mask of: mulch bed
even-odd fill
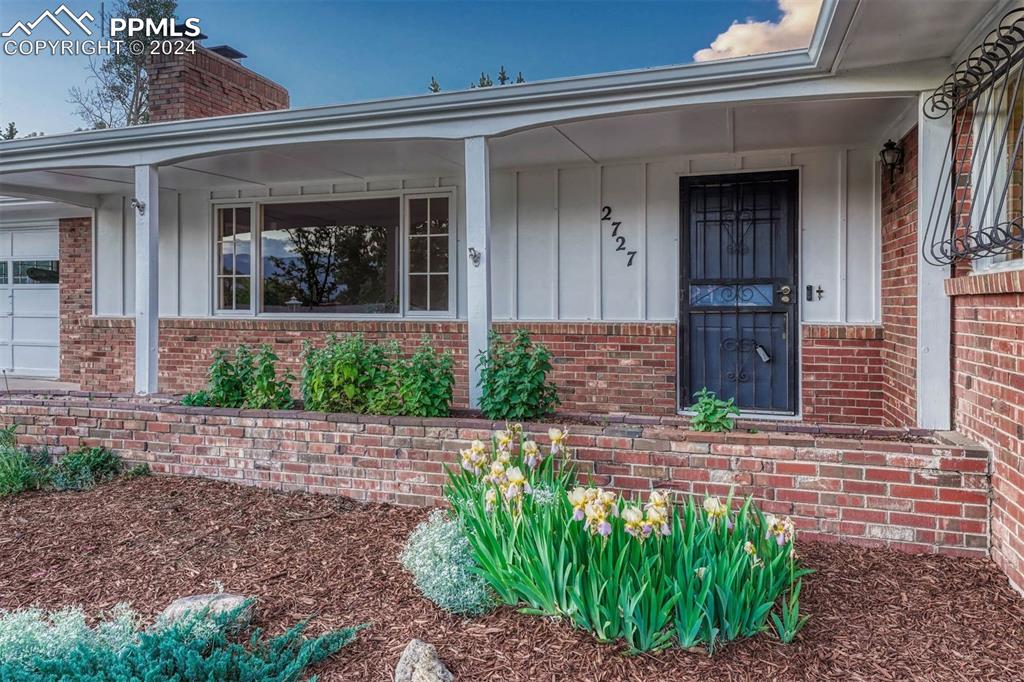
[[[522,615],[505,608],[477,620],[446,615],[419,595],[396,559],[406,536],[425,515],[426,510],[358,504],[346,499],[277,493],[200,480],[150,477],[116,482],[85,493],[34,493],[0,501],[0,608],[82,606],[92,614],[125,600],[144,613],[153,615],[178,596],[212,591],[216,580],[227,590],[259,597],[258,624],[274,632],[312,615],[314,630],[369,622],[357,641],[318,670],[322,680],[387,680],[407,640],[417,637],[433,643],[455,674],[463,680],[593,680],[806,679],[873,680],[1024,679],[1024,603],[989,560],[910,555],[845,545],[801,543],[806,563],[817,570],[805,583],[804,606],[813,617],[797,641],[787,647],[768,635],[729,645],[713,657],[676,650],[629,658],[561,622]]]

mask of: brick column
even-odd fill
[[[60,269],[59,303],[60,321],[60,377],[62,381],[79,382],[81,377],[83,338],[82,322],[92,314],[92,218],[71,218],[59,220],[59,247]]]

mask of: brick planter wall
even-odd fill
[[[793,516],[805,538],[838,539],[869,545],[886,545],[909,551],[985,555],[988,547],[988,453],[975,446],[937,442],[901,442],[902,431],[846,429],[847,435],[826,434],[804,426],[804,433],[777,432],[702,434],[683,429],[684,419],[643,417],[607,421],[602,425],[570,426],[571,444],[582,473],[592,475],[598,484],[636,495],[655,487],[686,493],[726,495],[734,486],[737,495],[754,494],[766,511]],[[61,449],[101,444],[150,465],[155,472],[217,479],[270,488],[347,495],[361,500],[418,505],[441,503],[445,464],[456,462],[457,450],[475,438],[486,438],[497,424],[480,420],[392,418],[300,412],[245,411],[183,407],[159,402],[81,394],[45,397],[12,395],[0,399],[4,414],[22,424],[19,438],[25,444]],[[545,442],[547,425],[526,425],[526,431]],[[868,439],[863,433],[883,435],[891,440]]]
[[[992,556],[1018,590],[1024,591],[1024,271],[969,275],[946,280],[946,293],[952,297],[954,346],[953,359],[954,416],[957,430],[992,449]]]
[[[895,183],[890,184],[887,171],[883,176],[881,195],[882,229],[881,285],[882,323],[885,332],[882,348],[884,389],[883,398],[883,423],[894,426],[909,426],[917,423],[916,361],[917,357],[917,288],[918,244],[917,187],[918,181],[917,128],[915,127],[900,140],[904,150],[904,170],[896,175]]]

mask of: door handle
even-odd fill
[[[780,297],[780,303],[787,304],[791,302],[792,287],[789,285],[781,285],[777,291]]]

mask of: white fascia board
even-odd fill
[[[809,49],[732,59],[558,79],[516,85],[386,99],[376,101],[160,123],[124,128],[79,132],[0,142],[0,173],[73,166],[128,166],[163,163],[234,148],[247,139],[272,144],[330,139],[384,139],[437,138],[459,139],[481,135],[491,136],[541,122],[571,120],[574,109],[580,118],[600,113],[585,109],[603,103],[604,110],[623,113],[685,104],[679,97],[706,94],[702,101],[713,102],[715,93],[734,93],[753,87],[825,76],[831,72],[859,0],[824,0]],[[735,101],[743,98],[732,96],[721,101]]]

